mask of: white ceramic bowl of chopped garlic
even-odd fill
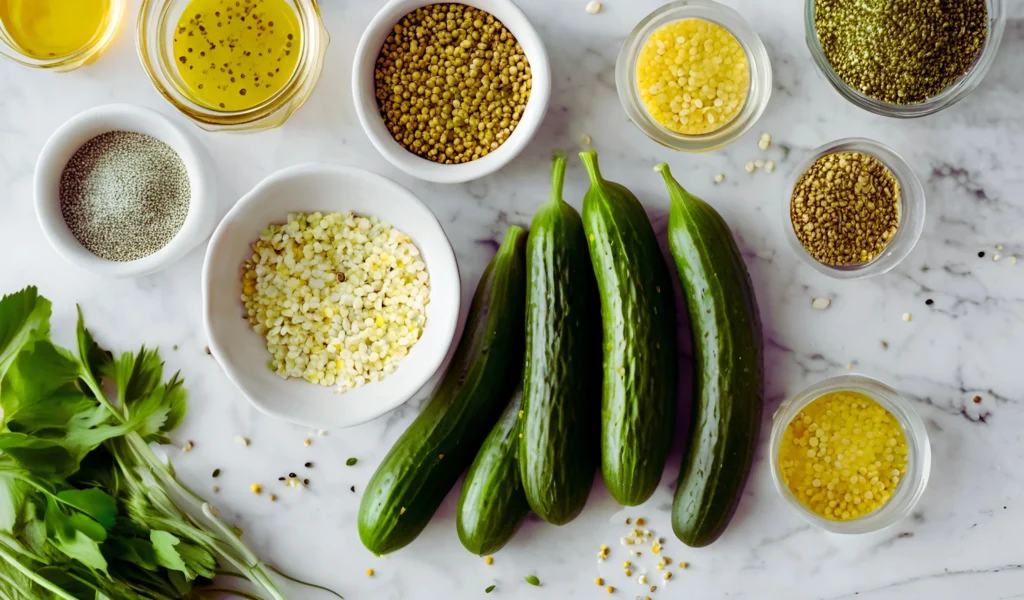
[[[258,410],[285,421],[318,429],[353,426],[376,418],[409,401],[444,363],[455,338],[461,302],[460,276],[453,250],[434,213],[408,190],[381,176],[355,168],[310,163],[278,171],[260,183],[233,207],[216,229],[209,244],[203,270],[204,322],[211,352],[231,380]],[[357,220],[316,219],[337,249],[357,247],[367,257],[358,265],[347,259],[332,272],[327,262],[299,258],[298,269],[282,265],[276,272],[298,285],[289,290],[268,280],[265,253],[276,254],[273,236],[255,252],[253,247],[270,225],[285,225],[293,213],[353,213]],[[385,293],[368,295],[349,284],[362,280],[368,292],[375,277],[403,277],[408,268],[417,298],[416,322],[422,323],[417,340],[404,339],[405,329],[398,327],[400,337],[390,336],[393,323],[411,323],[379,302]],[[380,328],[391,338],[387,351],[371,357],[372,348],[362,348],[354,366],[352,353],[345,353],[345,339],[356,339],[353,295],[375,302],[377,311],[360,328]],[[354,380],[370,356],[376,365],[392,348],[401,358],[378,380]],[[357,217],[374,217],[393,227],[379,249],[377,243],[351,231],[369,225]],[[308,354],[293,340],[309,337],[302,332],[285,337],[284,327],[297,329],[304,328],[316,337],[314,359],[297,358]],[[386,252],[397,238],[403,245],[401,261]],[[269,352],[266,333],[276,340],[277,359]],[[317,256],[336,255],[316,243]],[[249,319],[271,325],[257,332]],[[423,279],[428,279],[429,296],[423,301]],[[271,311],[251,305],[255,296]],[[364,264],[379,265],[378,258],[391,264],[364,268]],[[360,385],[340,391],[340,383]],[[373,232],[386,231],[375,224]],[[276,288],[268,296],[267,285]]]

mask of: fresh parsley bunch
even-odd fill
[[[285,599],[265,565],[217,515],[216,510],[177,481],[170,464],[156,455],[149,444],[169,442],[167,435],[181,423],[186,410],[186,394],[177,373],[165,382],[158,352],[145,349],[116,357],[99,347],[85,327],[79,310],[76,353],[57,346],[49,339],[51,304],[31,286],[0,301],[0,598],[13,600],[45,598],[111,600],[194,598],[224,592],[250,598],[261,598],[245,592],[207,588],[217,574],[244,577],[275,600]]]

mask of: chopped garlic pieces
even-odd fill
[[[266,338],[271,367],[283,378],[302,378],[319,385],[336,386],[341,392],[377,381],[394,371],[423,333],[429,299],[429,277],[419,250],[409,237],[374,217],[361,217],[348,213],[314,214],[290,214],[286,225],[271,225],[253,246],[253,255],[244,265],[242,299],[253,329]]]

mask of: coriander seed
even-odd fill
[[[511,136],[524,114],[532,89],[532,72],[524,51],[510,31],[491,14],[462,4],[430,4],[406,15],[393,29],[381,48],[374,73],[376,96],[381,117],[392,136],[402,147],[423,158],[442,164],[460,164],[479,159],[496,150]]]
[[[892,171],[875,157],[859,152],[838,152],[820,157],[798,179],[791,197],[790,214],[793,228],[799,242],[812,257],[827,266],[847,266],[867,263],[878,257],[896,234],[900,221],[901,186]]]

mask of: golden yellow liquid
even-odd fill
[[[93,40],[100,30],[110,6],[110,0],[0,0],[0,22],[9,37],[20,51],[33,58],[48,59],[67,56],[85,47]]]
[[[257,106],[276,94],[289,80],[297,66],[300,52],[300,25],[296,11],[287,0],[192,0],[181,16],[173,38],[174,59],[181,77],[195,101],[211,109],[223,111],[241,111]]]

